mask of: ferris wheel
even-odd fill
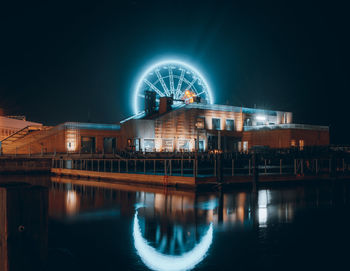
[[[197,69],[190,65],[182,61],[176,60],[166,60],[164,61],[158,62],[150,66],[141,76],[136,86],[134,94],[133,109],[135,114],[142,112],[144,108],[145,91],[152,91],[156,93],[156,101],[158,105],[159,97],[173,97],[175,105],[183,102],[190,103],[194,101],[195,97],[199,97],[202,102],[209,104],[213,104],[213,98],[211,90],[205,79]]]

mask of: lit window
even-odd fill
[[[140,151],[140,139],[139,138],[135,138],[134,141],[134,145],[132,145],[136,148],[133,150],[137,151]]]
[[[173,150],[173,140],[171,139],[163,139],[162,142],[162,149],[166,151],[172,152]]]
[[[232,119],[226,119],[226,130],[233,131],[234,129],[234,120]]]
[[[243,141],[243,151],[246,152],[248,151],[248,141]]]
[[[132,139],[128,139],[127,142],[128,147],[132,147],[133,146],[132,143]]]
[[[199,146],[199,151],[205,151],[205,141],[203,140],[199,140],[199,144],[198,148]]]
[[[296,146],[296,142],[293,138],[293,140],[291,140],[291,147],[295,147]]]
[[[250,118],[248,118],[244,120],[244,126],[252,126],[252,122]]]
[[[190,149],[190,144],[189,140],[183,139],[179,139],[177,143],[178,143],[178,150],[181,151],[189,151]]]
[[[302,150],[304,149],[304,141],[305,140],[301,139],[299,141],[299,149]]]
[[[204,129],[205,127],[205,119],[204,117],[200,117],[198,118],[197,119],[196,124],[196,128],[199,129]]]
[[[212,130],[221,130],[221,119],[217,118],[213,118],[212,121]]]
[[[155,143],[154,139],[144,139],[144,149],[146,152],[150,152],[154,151],[155,147]]]
[[[238,151],[241,152],[242,150],[242,143],[240,140],[237,145]]]

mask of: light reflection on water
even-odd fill
[[[198,192],[177,190],[78,180],[52,177],[49,184],[48,201],[48,209],[49,224],[48,228],[49,252],[64,249],[70,256],[66,263],[54,257],[50,259],[56,265],[60,262],[70,270],[111,270],[117,259],[119,270],[143,270],[147,267],[152,270],[185,270],[198,269],[202,270],[223,269],[231,269],[232,263],[240,269],[249,270],[262,269],[279,270],[281,263],[288,262],[290,257],[306,257],[300,251],[308,251],[305,245],[316,244],[312,248],[320,253],[318,239],[307,240],[314,233],[325,232],[323,227],[330,229],[340,217],[344,215],[342,225],[349,225],[347,217],[342,211],[340,216],[332,217],[340,210],[347,207],[349,202],[349,184],[343,184],[336,187],[331,184],[321,185],[300,185],[266,188],[261,188],[254,194],[249,187],[214,192],[206,191]],[[344,237],[344,242],[350,238],[340,230]],[[321,252],[327,251],[327,247],[322,247]],[[330,207],[333,212],[327,212]],[[295,267],[290,261],[290,267]],[[332,238],[330,242],[338,239]]]
[[[110,207],[117,205],[120,209],[123,217],[133,218],[129,228],[133,229],[129,237],[134,243],[134,252],[149,269],[156,270],[191,270],[202,261],[204,261],[215,243],[215,232],[229,231],[238,227],[247,230],[266,229],[270,225],[292,223],[297,209],[302,208],[306,205],[315,206],[319,204],[318,190],[312,192],[314,199],[306,201],[304,187],[297,187],[266,189],[261,189],[254,195],[249,189],[233,190],[229,192],[199,192],[168,190],[160,188],[144,189],[132,186],[99,183],[97,188],[87,182],[82,185],[72,185],[70,180],[60,179],[54,179],[50,193],[55,194],[50,207],[50,214],[54,216],[59,215],[61,218]],[[60,205],[60,193],[65,194],[67,199],[65,206]],[[329,203],[329,199],[321,199],[325,201]]]

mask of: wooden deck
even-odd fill
[[[104,172],[92,171],[80,170],[68,169],[52,168],[51,172],[58,175],[74,176],[81,177],[96,179],[104,179],[113,180],[121,182],[136,183],[140,183],[148,185],[174,186],[189,187],[196,188],[196,177],[176,176],[168,176],[160,175],[142,174],[122,173],[108,172]]]
[[[158,175],[125,173],[105,172],[92,171],[68,169],[52,168],[51,172],[56,175],[61,176],[72,176],[80,178],[88,178],[94,180],[108,180],[120,183],[135,184],[141,184],[147,186],[178,187],[195,188],[207,186],[214,186],[219,184],[215,177],[171,176]],[[333,179],[328,174],[318,175],[284,175],[276,174],[274,175],[259,175],[258,183],[263,184],[293,182],[308,181],[329,180]],[[222,184],[226,185],[243,184],[252,184],[254,181],[254,176],[245,175],[243,176],[225,176],[223,180]],[[346,180],[346,179],[350,180],[350,176],[337,176],[337,179]]]

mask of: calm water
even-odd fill
[[[350,182],[324,182],[320,184],[303,184],[265,188],[260,188],[256,194],[248,188],[237,188],[222,192],[201,192],[181,191],[74,180],[62,178],[12,176],[1,178],[0,182],[29,182],[33,184],[46,186],[48,189],[37,189],[10,187],[0,189],[7,192],[6,200],[0,200],[0,210],[7,210],[8,239],[5,247],[4,231],[0,231],[3,240],[0,252],[0,259],[3,263],[7,261],[13,270],[29,270],[31,266],[42,264],[44,270],[321,270],[348,270],[350,266],[349,252],[350,248]],[[0,215],[0,226],[4,228],[4,219]]]

